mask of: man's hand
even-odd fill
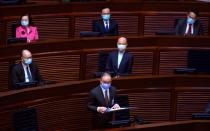
[[[117,104],[116,104],[110,109],[119,109],[121,107]]]
[[[106,107],[97,107],[97,110],[98,112],[103,114],[107,109]]]

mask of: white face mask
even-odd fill
[[[119,44],[117,46],[119,51],[124,51],[126,49],[127,45]]]

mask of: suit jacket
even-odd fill
[[[187,19],[184,19],[180,20],[176,26],[176,35],[184,36],[186,30],[187,24]],[[195,36],[204,35],[203,30],[203,28],[201,22],[198,20],[196,20],[193,26],[193,36]]]
[[[127,52],[125,52],[122,59],[118,70],[118,51],[113,51],[115,52],[111,52],[108,57],[106,68],[106,71],[109,72],[114,73],[112,74],[116,75],[131,74],[132,73],[133,59],[133,55]]]
[[[209,113],[210,115],[210,102],[209,102],[207,107],[205,111],[205,113]]]
[[[93,31],[96,32],[100,32],[102,36],[103,35],[118,35],[118,23],[115,21],[111,19],[108,21],[110,22],[109,25],[109,29],[110,30],[106,31],[103,20],[101,19],[102,20],[93,21]]]
[[[11,75],[12,79],[11,77],[11,83],[14,89],[16,87],[16,83],[26,82],[25,81],[25,75],[24,70],[22,64],[23,63],[19,63],[13,66],[15,67],[12,68]],[[33,63],[29,65],[31,74],[32,76],[33,81],[37,81],[39,83],[43,82],[42,81],[41,74],[40,76],[38,68],[36,64]]]
[[[27,42],[29,42],[30,39],[30,42],[33,42],[39,39],[37,28],[38,27],[30,26],[29,27],[29,33],[27,33],[26,29],[22,26],[20,26],[16,28],[16,38],[27,38]]]
[[[107,123],[112,120],[112,113],[106,113],[102,114],[97,112],[97,107],[102,106],[106,107],[105,99],[103,93],[103,92],[100,86],[98,86],[96,87],[90,91],[89,99],[88,101],[88,105],[89,111],[90,109],[93,113],[93,128],[95,129],[99,128],[103,128],[107,127]],[[109,108],[110,108],[115,104],[114,100],[116,96],[116,88],[111,86],[109,90],[110,97],[109,100]]]

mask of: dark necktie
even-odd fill
[[[193,35],[191,34],[192,28],[192,24],[189,24],[189,28],[187,34],[188,35]]]
[[[30,71],[29,70],[29,66],[27,66],[26,71],[29,81],[30,83],[32,81],[32,77]]]
[[[105,90],[105,99],[106,107],[110,106],[109,105],[108,90]]]
[[[109,29],[108,25],[108,21],[105,21],[105,27],[107,33]]]

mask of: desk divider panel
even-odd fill
[[[153,56],[154,50],[152,51],[153,50],[148,51],[150,50],[146,51],[144,50],[140,50],[138,51],[131,51],[132,55],[133,53],[134,58],[134,62],[133,66],[132,73],[136,75],[152,75],[153,71],[153,58],[154,60]]]
[[[187,68],[188,51],[186,50],[171,50],[167,51],[160,51],[160,56],[159,71],[159,75],[165,75],[174,74],[174,69],[179,68]]]
[[[1,83],[0,88],[0,92],[7,91],[8,89],[9,84],[8,86],[9,78],[9,71],[10,65],[9,61],[1,61],[0,64],[1,62],[0,67],[0,85]]]
[[[68,17],[63,16],[59,17],[55,15],[54,17],[46,17],[34,18],[33,20],[38,29],[40,39],[42,40],[43,39],[47,40],[50,39],[68,39],[69,37],[69,31],[71,27],[69,26],[70,20],[70,18]]]
[[[75,16],[75,24],[74,22],[75,27],[73,28],[75,28],[74,37],[78,38],[79,36],[80,38],[80,32],[83,31],[92,31],[92,27],[93,21],[94,20],[100,19],[100,14],[97,15],[95,14],[91,16]]]
[[[197,113],[204,113],[206,108],[207,108],[207,104],[210,100],[210,91],[209,89],[205,91],[190,91],[184,90],[184,91],[177,89],[177,105],[176,120],[188,120],[192,118],[192,114]],[[199,87],[196,88],[199,89]],[[200,88],[202,88],[201,86]]]
[[[132,118],[137,115],[143,118],[147,121],[150,122],[165,121],[169,121],[170,109],[170,92],[166,91],[159,91],[155,92],[151,91],[152,92],[145,92],[133,93],[129,93],[129,105],[132,107],[138,107],[135,109],[131,109],[131,116]]]
[[[41,74],[44,80],[48,81],[52,81],[60,83],[62,82],[73,81],[77,81],[79,80],[80,62],[80,54],[66,53],[63,54],[62,52],[60,53],[55,53],[57,54],[52,53],[46,56],[42,56],[36,57],[33,58],[35,62],[38,66]]]

